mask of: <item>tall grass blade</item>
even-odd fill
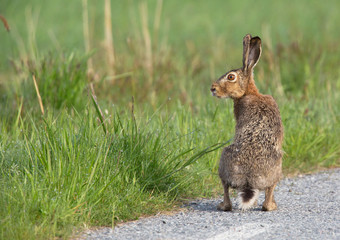
[[[36,80],[35,75],[32,75],[33,80],[35,88],[37,95],[40,108],[40,109],[42,113],[43,116],[44,114],[44,109],[42,101],[39,90]]]
[[[103,114],[98,103],[96,99],[96,97],[92,91],[91,96],[91,98],[94,106],[96,110],[97,115],[101,123],[101,125],[105,134],[107,133],[107,129],[105,125],[104,118]],[[93,87],[92,88],[93,90]]]
[[[8,32],[10,31],[10,27],[5,17],[1,15],[0,16],[0,20],[2,21],[5,28]]]
[[[114,84],[114,80],[115,80],[114,76],[115,74],[114,70],[115,64],[114,43],[113,40],[112,27],[111,8],[111,0],[105,0],[104,11],[105,21],[104,19],[105,25],[104,29],[105,35],[105,47],[107,59],[107,68],[109,75],[113,77],[112,78],[111,84]]]

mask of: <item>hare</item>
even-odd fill
[[[229,196],[229,187],[237,189],[239,198],[239,204],[242,210],[246,210],[257,204],[258,195],[260,190],[265,190],[265,200],[262,207],[262,211],[270,211],[278,208],[273,195],[275,187],[282,175],[282,155],[283,127],[278,106],[272,96],[260,94],[254,82],[253,70],[259,60],[261,53],[261,39],[247,34],[243,40],[243,67],[238,69],[229,71],[212,84],[211,89],[212,95],[221,98],[232,98],[234,103],[234,114],[236,121],[235,134],[233,144],[223,149],[219,165],[219,174],[224,190],[224,201],[219,204],[217,208],[224,211],[232,211],[232,205]]]

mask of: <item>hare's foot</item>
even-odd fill
[[[277,209],[277,205],[275,201],[270,202],[268,203],[264,202],[262,207],[262,211],[272,211]]]
[[[217,207],[218,210],[227,211],[231,211],[232,209],[232,204],[229,197],[229,185],[227,184],[222,180],[222,184],[224,188],[224,201],[220,203]]]
[[[223,211],[232,211],[232,206],[231,204],[227,204],[224,202],[222,202],[218,204],[217,209]]]
[[[264,211],[272,211],[277,209],[277,205],[274,199],[274,195],[273,195],[276,184],[272,185],[274,186],[268,187],[265,191],[265,200],[263,204],[262,209]]]

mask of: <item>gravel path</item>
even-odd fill
[[[142,219],[137,221],[124,224],[114,229],[106,228],[94,231],[88,231],[82,236],[86,239],[204,239],[262,239],[340,239],[340,169],[335,169],[325,172],[282,180],[276,189],[275,196],[278,207],[278,211],[268,212],[262,212],[260,206],[252,210],[245,212],[238,211],[235,198],[232,199],[234,208],[233,212],[221,212],[216,210],[216,205],[223,199],[205,200],[200,200],[192,202],[185,206],[186,210],[172,216],[164,215]],[[263,202],[265,193],[260,193],[259,203]]]

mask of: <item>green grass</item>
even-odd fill
[[[338,66],[340,59],[339,31],[336,24],[340,19],[336,11],[340,6],[339,1],[329,1],[327,5],[314,1],[301,1],[291,4],[275,1],[263,1],[255,4],[251,1],[163,1],[158,29],[157,11],[160,1],[112,1],[112,23],[116,62],[112,69],[108,66],[104,32],[103,2],[88,2],[91,52],[84,52],[83,20],[82,1],[67,2],[67,8],[60,2],[5,0],[0,3],[1,14],[7,19],[11,28],[10,34],[1,26],[0,67],[0,239],[34,239],[67,238],[79,230],[94,226],[113,226],[117,223],[172,209],[184,200],[191,198],[216,196],[222,192],[217,172],[222,145],[233,137],[235,123],[232,102],[212,98],[209,92],[210,84],[227,70],[239,67],[241,62],[242,38],[247,32],[261,36],[263,43],[263,55],[255,70],[256,82],[261,92],[273,95],[279,104],[285,131],[283,169],[287,175],[340,166],[340,144],[338,140],[340,133],[340,72]],[[42,115],[32,77],[35,76],[45,113]],[[87,74],[89,58],[93,61],[93,73]],[[93,84],[97,100],[93,101],[89,82]],[[147,17],[148,26],[142,24],[142,16]],[[145,43],[149,37],[151,48]]]
[[[135,121],[130,115],[122,116],[114,109],[110,109],[111,116],[107,116],[105,124],[109,131],[105,135],[92,110],[88,108],[88,113],[70,115],[62,111],[56,116],[51,114],[42,119],[34,119],[30,116],[19,120],[18,137],[9,137],[5,126],[2,127],[1,140],[1,193],[2,238],[7,239],[15,237],[22,238],[42,238],[58,236],[67,230],[71,230],[74,223],[79,222],[91,225],[112,225],[117,221],[136,218],[142,214],[149,214],[162,209],[171,209],[170,204],[180,195],[185,196],[187,192],[198,191],[190,187],[199,171],[190,172],[191,164],[200,156],[215,148],[207,145],[202,150],[194,144],[195,137],[198,133],[181,133],[179,126],[182,117],[170,116],[163,118],[147,116]]]

